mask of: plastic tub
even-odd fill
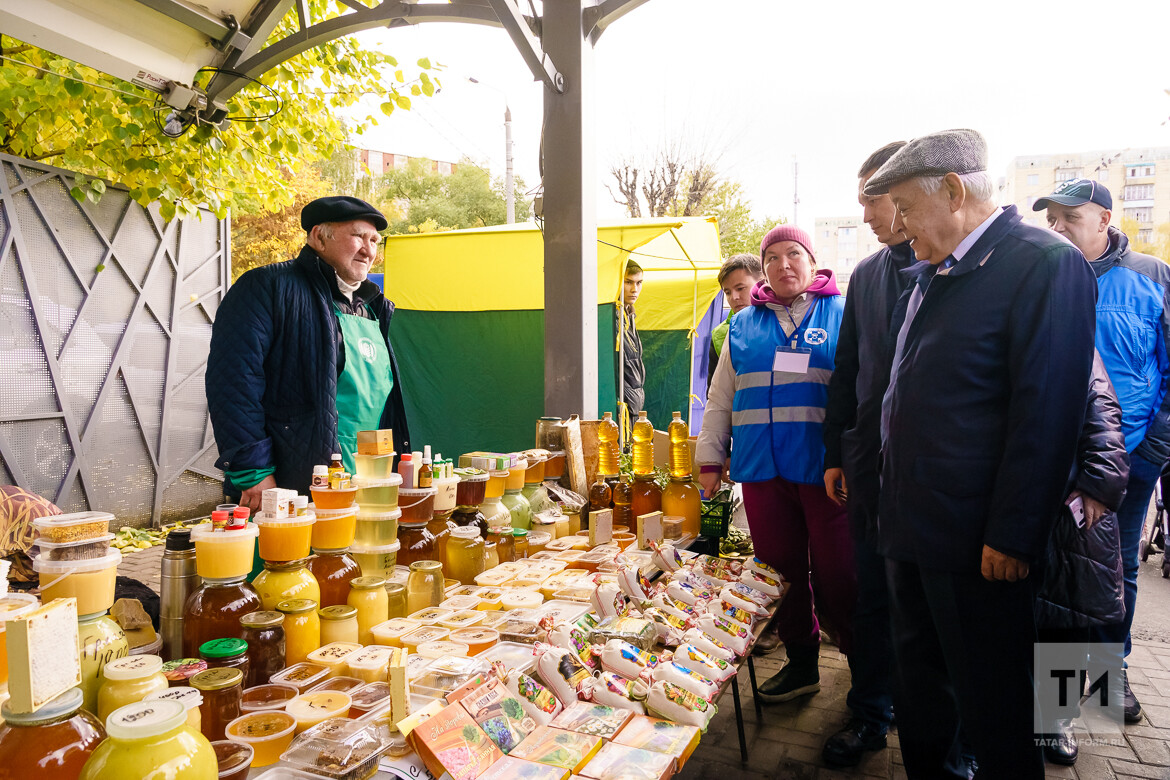
[[[215,753],[218,767],[217,780],[247,780],[254,758],[254,750],[250,745],[225,739],[210,743]]]
[[[437,607],[425,607],[407,616],[410,619],[416,621],[421,625],[426,625],[437,624],[439,620],[443,619],[454,613],[454,611]]]
[[[307,691],[307,693],[312,693],[322,691],[333,691],[345,693],[349,693],[365,685],[366,681],[357,677],[347,676],[338,676],[325,680]],[[352,655],[359,651],[355,650],[350,654]],[[348,669],[348,662],[345,667]]]
[[[312,529],[317,517],[312,513],[281,520],[268,518],[264,513],[256,516],[255,523],[259,531],[259,554],[262,559],[268,561],[289,561],[307,558],[310,554]]]
[[[112,514],[94,511],[40,517],[33,520],[33,527],[39,536],[52,543],[72,542],[97,538],[109,533],[109,523],[115,518]]]
[[[435,497],[437,490],[433,487],[425,488],[400,488],[398,494],[399,507],[402,511],[401,522],[410,523],[430,522],[433,518]]]
[[[56,543],[41,539],[34,542],[40,553],[47,561],[60,561],[83,560],[100,558],[108,554],[110,543],[114,538],[114,534],[105,534],[97,538],[66,542]]]
[[[471,594],[459,594],[450,596],[438,605],[442,609],[447,609],[455,611],[476,609],[481,600],[477,595]],[[459,586],[462,588],[469,588],[477,592],[482,589],[477,586]]]
[[[358,563],[364,576],[385,576],[388,580],[395,574],[397,555],[401,544],[395,539],[391,544],[372,546],[366,546],[360,543],[355,543],[350,549],[350,554]]]
[[[432,485],[436,491],[434,503],[434,513],[447,512],[454,510],[457,504],[457,488],[460,481],[458,477],[432,479]]]
[[[331,691],[321,691],[303,694],[290,701],[286,707],[286,712],[296,719],[296,733],[301,733],[330,718],[346,717],[351,706],[352,698],[346,693]]]
[[[322,775],[335,780],[363,780],[373,775],[377,770],[380,757],[390,748],[390,742],[381,738],[379,725],[349,720],[341,716],[336,716],[318,724],[296,738],[291,746],[281,755],[281,759],[294,767],[305,769],[318,776]]]
[[[244,577],[252,571],[257,536],[260,529],[253,523],[248,523],[244,529],[231,531],[214,531],[209,523],[192,527],[191,538],[195,546],[197,573],[205,579],[226,579]]]
[[[401,475],[393,474],[385,478],[373,479],[360,478],[353,481],[353,485],[358,488],[356,502],[360,505],[372,504],[387,505],[397,505],[399,490],[403,480]]]
[[[508,472],[508,476],[505,482],[505,490],[522,490],[524,486],[524,476],[528,466],[527,460],[522,458],[518,458],[515,465],[509,468]]]
[[[381,455],[364,455],[359,453],[354,455],[355,469],[355,479],[385,479],[393,475],[398,477],[393,470],[395,452]]]
[[[545,463],[549,454],[547,450],[529,450],[524,453],[528,463],[528,467],[525,473],[524,481],[525,485],[538,485],[543,481],[545,472]]]
[[[485,612],[471,608],[456,611],[436,621],[436,625],[451,630],[466,628],[481,623],[485,614]]]
[[[388,545],[397,541],[398,522],[402,514],[401,510],[396,508],[391,511],[375,513],[369,511],[370,505],[363,504],[363,510],[357,514],[354,546],[375,547]]]
[[[326,678],[330,671],[329,667],[318,664],[306,662],[301,662],[285,668],[274,674],[270,678],[270,683],[295,687],[299,692],[303,692],[314,686]]]
[[[43,603],[48,603],[58,598],[77,598],[77,611],[80,616],[104,612],[110,609],[114,603],[116,573],[122,558],[120,551],[114,550],[101,558],[78,561],[49,561],[38,555],[33,561],[33,568],[38,573]]]
[[[311,487],[310,491],[313,498],[313,503],[316,507],[324,509],[341,509],[351,507],[355,502],[357,490],[356,486],[334,489],[327,488]]]
[[[456,490],[456,506],[477,507],[484,501],[488,476],[487,472],[472,468],[461,468],[454,471],[459,480]]]
[[[298,688],[288,684],[278,684],[270,683],[245,689],[241,696],[241,710],[245,712],[283,709],[287,703],[301,692]]]
[[[358,689],[351,692],[351,708],[349,714],[350,719],[356,719],[367,713],[380,707],[391,699],[391,687],[387,682],[379,680],[370,682]]]
[[[448,629],[435,626],[423,626],[399,637],[403,647],[415,652],[419,644],[448,638],[449,633]]]
[[[310,509],[316,513],[316,521],[312,527],[311,544],[313,548],[325,550],[339,550],[347,548],[353,543],[356,531],[356,520],[360,507],[355,505],[339,509],[320,508],[310,503]]]
[[[446,657],[467,657],[469,653],[469,645],[447,639],[419,643],[416,649],[417,653],[423,657],[435,659]]]
[[[541,593],[537,591],[524,589],[511,589],[504,592],[501,598],[501,610],[526,609],[535,609],[543,605],[544,599]]]
[[[561,478],[564,473],[566,460],[566,456],[564,450],[554,450],[549,452],[549,456],[545,463],[545,467],[544,480],[556,480]]]
[[[468,646],[467,654],[474,656],[486,651],[498,643],[499,639],[499,632],[493,628],[479,625],[471,627],[453,630],[448,637],[451,642],[455,642]]]
[[[528,672],[535,664],[535,655],[533,645],[513,642],[500,641],[482,652],[477,658],[490,662],[501,661],[509,671]]]
[[[411,688],[414,693],[433,698],[441,698],[462,685],[476,675],[488,673],[490,667],[480,656],[475,658],[465,657],[443,657],[429,663],[411,682]]]
[[[266,710],[247,713],[231,721],[225,729],[225,735],[227,740],[250,746],[254,752],[252,767],[261,767],[276,763],[292,741],[298,722],[294,716],[283,710]]]
[[[395,617],[374,626],[370,629],[374,642],[379,645],[402,647],[401,637],[406,634],[420,627],[420,622],[408,618]]]

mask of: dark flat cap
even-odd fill
[[[913,139],[893,155],[867,182],[864,189],[865,195],[877,195],[887,193],[891,185],[913,178],[929,176],[942,176],[951,172],[962,174],[986,171],[988,166],[988,154],[986,141],[978,131],[967,129],[954,129],[939,132]]]
[[[330,196],[317,199],[307,204],[301,211],[301,226],[307,233],[316,225],[324,223],[345,222],[359,219],[369,221],[380,231],[385,230],[388,224],[387,220],[379,210],[363,200],[348,196]]]

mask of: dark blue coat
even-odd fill
[[[227,471],[274,468],[277,485],[308,493],[313,465],[328,463],[331,453],[340,452],[337,435],[338,417],[336,405],[337,380],[344,363],[344,344],[331,302],[336,285],[331,268],[306,246],[296,259],[249,270],[232,286],[219,307],[214,324],[206,375],[206,389],[209,411],[220,455],[215,465]],[[377,318],[390,355],[394,384],[382,415],[381,428],[393,428],[397,452],[410,451],[400,374],[387,330],[395,307],[381,292],[363,285],[358,294],[369,293],[368,306]],[[233,486],[225,483],[225,492],[231,493]]]
[[[1008,206],[958,263],[933,277],[907,334],[902,359],[892,378],[896,388],[891,409],[889,437],[884,446],[879,518],[879,552],[890,558],[957,572],[980,571],[983,545],[1033,563],[1041,557],[1066,490],[1085,414],[1094,345],[1096,283],[1080,251],[1053,233],[1023,224],[1015,208]],[[894,333],[904,320],[909,289],[894,312]]]

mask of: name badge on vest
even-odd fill
[[[772,370],[776,372],[807,374],[811,357],[811,349],[805,348],[793,348],[781,346],[777,347]]]

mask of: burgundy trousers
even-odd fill
[[[846,510],[828,499],[823,485],[796,484],[777,477],[763,482],[747,482],[742,484],[746,512],[756,556],[779,571],[791,587],[778,608],[773,625],[785,647],[811,648],[819,644],[819,615],[829,629],[838,635],[841,652],[848,654],[852,645],[852,614],[856,604],[857,584],[852,542]]]

